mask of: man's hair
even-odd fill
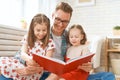
[[[73,9],[72,8],[68,3],[62,2],[58,4],[57,5],[55,9],[56,11],[61,9],[62,10],[65,12],[70,13],[70,16],[72,16]]]

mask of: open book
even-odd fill
[[[69,72],[73,70],[77,69],[78,66],[84,63],[90,62],[92,57],[93,57],[94,54],[93,53],[89,53],[89,54],[81,56],[78,57],[70,60],[66,62],[63,61],[58,59],[48,57],[41,55],[33,54],[33,60],[35,60],[38,64],[44,68],[44,70],[46,70],[50,72],[54,73],[58,75],[65,74],[63,73]]]

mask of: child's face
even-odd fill
[[[76,46],[80,45],[80,41],[83,39],[83,35],[81,33],[79,29],[75,28],[73,28],[72,30],[71,28],[69,35],[69,39],[70,43],[74,46]]]
[[[34,28],[34,35],[36,36],[37,40],[41,40],[46,36],[47,32],[47,26],[43,23],[41,24],[36,24]]]

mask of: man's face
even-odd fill
[[[58,33],[62,33],[66,28],[69,22],[71,17],[70,14],[71,13],[67,13],[61,10],[56,11],[53,15],[54,16],[52,16],[54,21],[53,22],[53,27],[54,31]]]

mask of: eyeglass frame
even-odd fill
[[[58,23],[63,23],[61,24],[66,25],[71,21],[67,20],[63,20],[58,17],[55,17],[55,22]]]

